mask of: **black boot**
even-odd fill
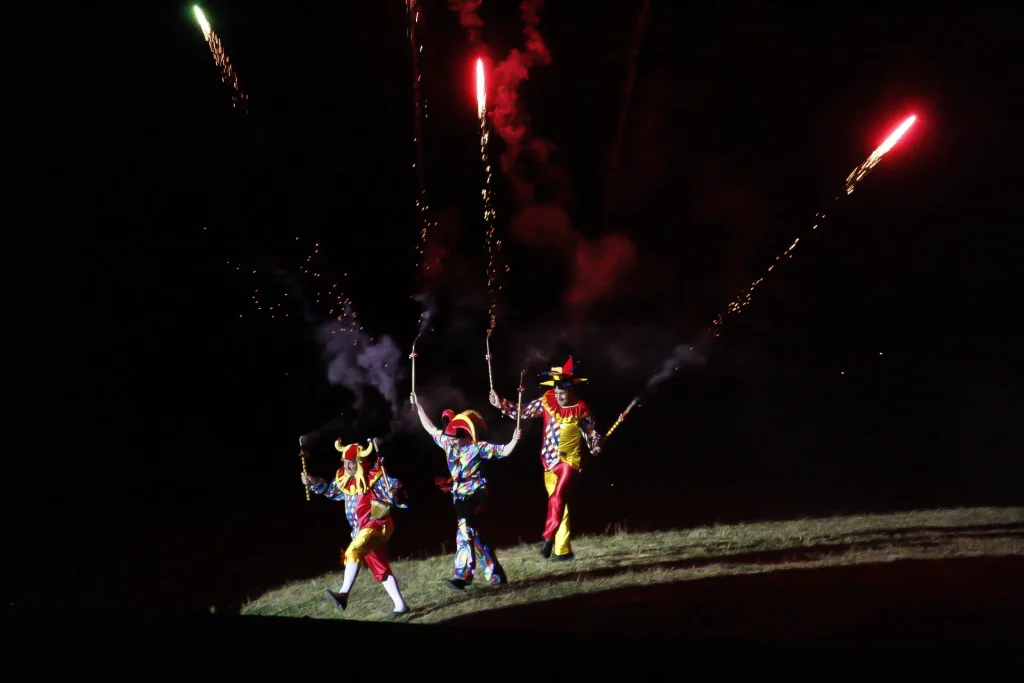
[[[503,568],[499,567],[494,571],[490,580],[490,585],[497,587],[502,587],[508,584],[508,578]]]
[[[453,590],[460,591],[464,591],[468,584],[467,580],[461,579],[449,579],[444,581],[446,585]]]
[[[325,588],[324,592],[325,596],[334,603],[336,607],[339,611],[344,612],[347,606],[348,594],[336,593]]]
[[[565,554],[559,555],[555,554],[552,558],[552,561],[569,561],[574,560],[575,557],[573,552],[571,551]]]
[[[540,556],[546,559],[551,557],[552,552],[553,548],[553,541],[545,541],[540,551]]]

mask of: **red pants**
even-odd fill
[[[566,499],[572,488],[578,475],[578,471],[565,462],[561,460],[550,472],[554,474],[557,480],[554,489],[548,498],[547,514],[543,538],[547,541],[553,541],[563,520],[563,516],[567,503]]]

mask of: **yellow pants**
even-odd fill
[[[555,536],[553,550],[554,555],[563,555],[571,552],[569,510],[569,506],[565,505],[563,516]],[[550,498],[554,491],[557,481],[557,477],[553,471],[544,471],[544,477],[545,487]]]
[[[361,562],[369,556],[383,555],[383,562],[387,562],[383,547],[391,536],[394,530],[393,525],[386,525],[383,529],[377,527],[361,528],[348,546],[344,554],[345,562]],[[374,553],[375,549],[380,552]]]

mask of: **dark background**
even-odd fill
[[[471,78],[475,53],[455,14],[442,2],[422,3],[425,177],[431,212],[427,257],[443,259],[430,277],[418,278],[413,76],[404,5],[396,0],[333,7],[211,2],[203,6],[251,101],[248,115],[234,108],[188,5],[169,3],[114,16],[65,9],[27,46],[14,78],[20,119],[8,134],[14,169],[8,242],[11,426],[10,473],[6,480],[11,605],[190,610],[235,606],[282,581],[335,569],[348,530],[340,505],[303,496],[296,438],[340,414],[355,418],[351,394],[331,384],[299,298],[319,321],[328,315],[324,282],[342,282],[369,334],[392,337],[405,354],[417,330],[416,292],[433,292],[440,310],[418,347],[417,389],[437,422],[443,408],[482,410],[496,442],[508,439],[514,426],[488,407],[484,336],[487,326],[479,143]],[[959,4],[777,9],[749,2],[708,10],[653,1],[641,37],[618,177],[606,215],[608,162],[624,94],[639,3],[550,3],[538,25],[553,62],[532,70],[518,92],[534,135],[558,146],[549,164],[571,180],[572,227],[589,240],[617,232],[634,244],[637,261],[591,309],[570,311],[564,303],[574,253],[526,244],[506,174],[495,172],[496,228],[508,265],[492,347],[498,392],[513,400],[523,359],[536,349],[531,373],[575,355],[592,384],[584,392],[604,432],[679,343],[689,343],[799,235],[794,258],[775,269],[711,347],[704,368],[685,368],[626,420],[591,467],[573,518],[576,532],[601,532],[611,524],[648,528],[930,506],[1020,504],[1022,478],[1015,262],[1022,249],[1015,196],[1019,137],[1010,120],[1009,13]],[[451,500],[431,486],[444,469],[441,453],[406,414],[385,446],[389,467],[411,492],[411,508],[397,514],[393,556],[452,551]],[[540,541],[545,497],[538,458],[540,425],[530,424],[514,457],[491,467],[493,542]],[[494,62],[522,43],[517,3],[486,2],[483,38]],[[911,112],[919,122],[852,195],[834,203],[847,175]],[[388,403],[369,397],[361,420],[342,433],[349,442],[390,434]],[[309,460],[312,472],[330,477],[338,462],[329,440]],[[492,133],[494,168],[504,143]],[[811,234],[815,211],[830,219]],[[410,384],[397,382],[402,411]],[[310,271],[298,268],[319,243]]]

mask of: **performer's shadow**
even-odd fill
[[[1011,523],[948,528],[920,527],[900,529],[873,529],[845,535],[845,542],[795,545],[783,548],[767,550],[756,544],[738,545],[733,542],[717,541],[699,545],[706,554],[679,558],[677,550],[641,554],[618,552],[603,554],[599,552],[588,558],[584,555],[562,570],[546,572],[542,575],[516,578],[516,565],[510,563],[506,568],[511,580],[507,586],[500,588],[474,586],[461,595],[442,604],[410,612],[410,618],[416,619],[461,603],[490,599],[499,591],[512,593],[546,585],[604,579],[625,573],[683,569],[696,569],[716,565],[727,569],[745,565],[771,566],[813,561],[832,555],[853,551],[861,552],[894,548],[932,548],[945,545],[956,539],[982,538],[986,539],[1011,538],[1024,538],[1024,523]]]
[[[1001,643],[1024,643],[1024,626],[1018,616],[1024,608],[1024,594],[1018,588],[1024,557],[1006,556],[879,562],[835,567],[797,568],[766,572],[728,575],[607,590],[470,612],[444,621],[453,627],[520,629],[532,632],[594,637],[618,636],[672,641],[717,638],[740,639],[750,643],[795,644],[837,644],[843,646],[973,644],[997,646]]]

